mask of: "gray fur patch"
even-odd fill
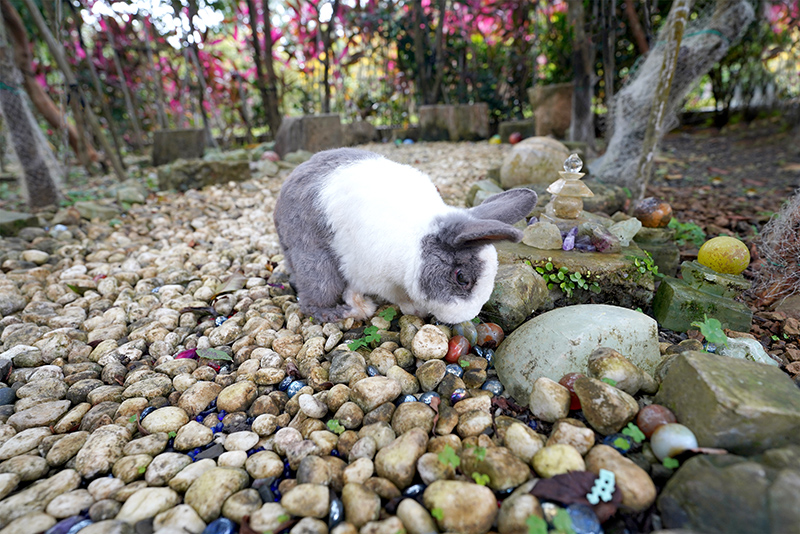
[[[376,154],[361,150],[345,148],[320,152],[296,168],[282,186],[273,217],[287,265],[292,275],[291,282],[298,294],[301,310],[323,320],[335,320],[347,313],[348,307],[342,305],[342,295],[347,285],[341,274],[339,258],[331,246],[332,232],[319,203],[319,194],[326,180],[337,169],[362,160],[380,158]]]
[[[483,245],[456,247],[452,243],[460,228],[469,219],[460,213],[448,215],[443,221],[439,232],[427,235],[422,239],[420,286],[426,298],[438,302],[452,302],[457,299],[468,299],[475,284],[483,273],[484,263],[477,257]]]
[[[476,218],[485,220],[489,219],[505,222],[503,223],[513,224],[522,219],[532,211],[538,200],[538,197],[535,191],[524,188],[515,188],[487,198],[483,203],[468,210],[471,215]]]

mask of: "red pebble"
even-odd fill
[[[636,424],[648,439],[649,439],[658,427],[663,425],[677,422],[676,417],[672,411],[662,405],[652,404],[641,409],[637,415]]]
[[[477,345],[483,347],[493,349],[497,347],[504,339],[504,333],[501,327],[494,323],[481,323],[476,325],[477,337]]]
[[[571,399],[570,410],[577,410],[581,408],[580,400],[574,391],[574,384],[576,380],[586,376],[581,373],[573,372],[565,375],[557,382],[569,390]]]
[[[513,145],[519,143],[522,139],[522,134],[519,132],[512,132],[509,136],[509,143]]]
[[[451,338],[448,343],[448,351],[444,359],[448,363],[458,363],[460,358],[468,353],[470,349],[470,345],[468,341],[464,336],[456,335]]]

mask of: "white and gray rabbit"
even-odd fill
[[[377,308],[372,296],[397,304],[403,314],[433,315],[442,322],[454,324],[476,317],[492,292],[498,263],[493,241],[503,240],[520,241],[523,233],[510,225],[525,217],[537,203],[536,193],[528,189],[514,189],[491,197],[475,208],[461,209],[445,205],[428,176],[409,166],[396,163],[374,153],[355,149],[336,149],[318,153],[295,169],[282,187],[274,213],[274,219],[293,286],[297,292],[301,311],[322,321],[336,321],[345,317],[364,319],[373,315]]]

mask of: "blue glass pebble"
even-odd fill
[[[202,534],[235,534],[238,530],[238,525],[228,518],[217,518],[206,526]]]
[[[215,325],[217,326],[221,326],[227,319],[228,318],[223,316],[219,316],[215,318]]]
[[[328,524],[329,529],[332,529],[343,521],[344,517],[344,509],[343,504],[341,500],[337,498],[331,499],[329,507]]]
[[[66,531],[66,534],[75,534],[94,523],[91,519],[84,519],[73,525],[70,529]]]
[[[572,526],[575,534],[603,534],[603,530],[597,517],[592,508],[586,504],[577,503],[566,506],[566,509],[572,521]]]
[[[499,396],[504,392],[504,387],[500,381],[496,379],[489,379],[484,382],[481,389],[491,392],[494,396]]]
[[[439,394],[435,392],[425,392],[420,396],[419,401],[430,405],[431,403],[433,398],[440,398]]]
[[[204,417],[203,415],[199,415],[195,417],[195,421],[199,423],[202,423],[204,419]]]
[[[68,230],[67,226],[66,226],[62,224],[57,224],[53,226],[53,231],[64,231]]]
[[[534,419],[530,419],[527,423],[527,424],[531,429],[535,431],[539,430],[539,423]]]
[[[300,380],[296,380],[291,383],[287,389],[287,395],[291,398],[299,392],[302,388],[306,386],[305,382]]]
[[[368,365],[366,371],[368,376],[370,377],[381,376],[380,372],[376,367],[372,365]]]
[[[493,349],[487,349],[484,351],[484,355],[483,357],[487,360],[488,364],[488,367],[491,368],[494,366],[494,358],[495,354]]]
[[[340,457],[340,454],[338,450],[336,449],[332,449],[330,454],[332,455],[330,456],[338,457],[336,458]]]
[[[212,428],[212,432],[216,433],[221,432],[224,428],[224,424],[220,422]]]
[[[460,378],[464,375],[464,369],[458,364],[448,364],[446,367],[446,372]]]
[[[418,400],[417,399],[414,395],[410,394],[406,394],[398,397],[396,404],[397,405],[401,404],[405,402],[415,402]]]
[[[159,287],[156,287],[151,290],[152,295],[153,294],[158,294],[160,289]]]
[[[622,454],[630,452],[634,445],[634,440],[630,437],[621,433],[616,433],[603,437],[602,444],[612,447]]]
[[[279,383],[278,388],[281,391],[286,391],[290,385],[291,385],[294,380],[294,378],[290,376],[287,376]]]
[[[227,414],[228,413],[224,410],[220,410],[220,411],[217,417],[219,421],[222,421]]]
[[[455,403],[462,400],[466,398],[468,394],[465,388],[456,388],[451,395],[451,403]]]
[[[717,348],[716,344],[707,342],[703,344],[704,350],[709,353],[716,353],[717,349]]]
[[[81,522],[86,520],[85,516],[78,515],[66,518],[60,521],[45,531],[45,534],[66,534],[72,527]]]
[[[407,138],[403,140],[403,144],[414,144],[414,140],[409,138]]]

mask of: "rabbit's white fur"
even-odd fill
[[[444,204],[434,185],[426,175],[416,169],[381,158],[358,161],[333,171],[320,193],[320,205],[333,232],[333,247],[340,256],[342,274],[350,284],[344,296],[346,303],[369,317],[375,312],[375,305],[362,295],[375,295],[397,304],[404,314],[426,315],[431,313],[443,322],[456,323],[475,317],[491,294],[497,269],[497,255],[493,245],[484,245],[478,256],[485,264],[484,274],[474,286],[471,298],[454,303],[433,302],[425,298],[420,288],[421,243],[424,236],[436,232],[435,221],[438,216],[462,210]]]

